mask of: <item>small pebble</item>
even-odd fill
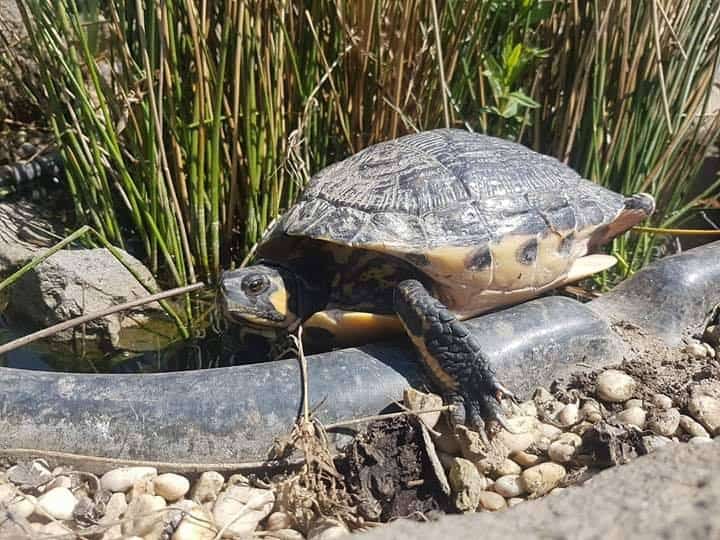
[[[551,443],[551,439],[541,434],[535,440],[531,450],[535,452],[546,453],[548,450]]]
[[[5,503],[7,511],[15,517],[26,519],[30,517],[35,511],[37,503],[36,497],[35,496],[19,493],[17,495]]]
[[[72,490],[72,480],[69,476],[61,475],[56,477],[49,485],[48,488],[51,489],[57,487],[64,487]]]
[[[713,436],[717,435],[720,430],[720,400],[707,395],[698,395],[692,397],[688,404],[688,409],[692,417],[703,425],[710,433]]]
[[[59,487],[50,490],[37,498],[37,510],[57,520],[71,520],[73,517],[73,510],[78,501],[72,492],[68,488]]]
[[[507,419],[507,423],[514,433],[511,433],[503,429],[498,432],[496,437],[507,449],[509,453],[526,450],[534,443],[539,426],[539,421],[534,416],[517,416]]]
[[[654,406],[659,409],[669,409],[672,407],[673,401],[670,397],[664,394],[660,393],[655,393],[652,397],[651,401]]]
[[[479,498],[479,504],[477,508],[490,511],[497,511],[505,508],[507,504],[504,497],[497,493],[490,491],[481,491]]]
[[[702,344],[698,343],[690,343],[683,349],[686,353],[691,355],[697,357],[701,358],[707,356],[707,350]]]
[[[496,438],[499,441],[503,444],[509,453],[521,452],[526,450],[535,442],[535,436],[532,432],[516,433],[510,433],[504,430],[497,433]]]
[[[556,439],[561,435],[563,431],[559,428],[550,424],[544,423],[540,423],[539,428],[541,435],[549,439],[552,441]]]
[[[273,508],[275,500],[274,493],[270,490],[256,488],[245,485],[235,484],[227,487],[218,497],[213,508],[213,515],[215,523],[220,529],[225,528],[229,534],[242,537],[252,535],[260,521],[269,515]]]
[[[632,407],[619,412],[614,416],[618,422],[635,426],[640,429],[644,429],[646,418],[646,411],[639,407]]]
[[[671,409],[654,411],[650,416],[647,422],[647,429],[658,435],[669,437],[673,435],[678,429],[680,418],[679,410],[675,408],[669,408]]]
[[[597,379],[597,393],[600,398],[609,402],[624,402],[631,398],[636,388],[636,381],[629,375],[622,371],[610,369],[600,374]]]
[[[135,481],[129,491],[123,491],[127,496],[129,501],[144,494],[155,495],[154,486],[154,477],[149,475],[141,478]]]
[[[131,535],[144,536],[162,529],[164,525],[163,520],[163,516],[159,511],[167,507],[167,502],[161,497],[145,493],[131,500],[123,516],[124,522],[122,526],[123,535]]]
[[[463,458],[473,461],[481,460],[487,456],[487,448],[479,434],[479,433],[462,425],[458,425],[455,430],[456,438],[460,448],[460,452]]]
[[[124,492],[130,489],[138,481],[147,476],[153,477],[157,475],[157,469],[154,467],[122,467],[106,472],[101,479],[101,484],[104,489],[113,492]]]
[[[121,524],[116,524],[111,526],[106,524],[117,522],[127,509],[127,503],[124,493],[119,492],[112,494],[105,506],[105,514],[100,518],[99,523],[108,527],[103,534],[102,540],[108,540],[117,539],[122,537],[122,528]]]
[[[647,435],[642,437],[642,441],[645,448],[647,452],[651,453],[673,442],[672,440],[666,437],[658,435]]]
[[[480,493],[483,489],[485,484],[483,477],[474,464],[470,461],[463,458],[455,458],[448,475],[448,479],[452,490],[455,507],[462,512],[473,511],[478,507]]]
[[[541,457],[537,455],[522,451],[511,453],[511,459],[523,468],[527,468],[535,465],[542,461]]]
[[[506,502],[508,507],[512,507],[517,505],[523,502],[526,502],[524,498],[517,497],[508,498]]]
[[[630,399],[624,403],[624,407],[625,409],[629,409],[633,407],[636,407],[643,408],[643,400],[641,399]]]
[[[523,494],[525,490],[519,475],[514,474],[500,477],[495,482],[493,486],[493,491],[507,498],[517,497]]]
[[[526,469],[521,475],[521,480],[526,491],[533,497],[537,497],[543,495],[556,487],[561,480],[566,476],[566,470],[562,465],[552,462],[546,462]]]
[[[685,415],[681,415],[679,421],[679,425],[682,430],[692,437],[701,437],[705,438],[710,439],[710,435],[704,427],[699,423],[690,417]]]
[[[574,457],[582,443],[581,437],[573,433],[567,432],[569,433],[564,433],[556,440],[552,442],[548,450],[548,457],[553,461],[557,463],[564,463],[568,462]]]
[[[403,395],[403,402],[408,409],[413,411],[435,409],[443,407],[443,398],[435,394],[425,393],[419,391],[412,388],[405,388]],[[440,419],[441,411],[423,413],[417,416],[421,419],[428,429],[433,429]]]
[[[706,354],[711,358],[715,358],[716,356],[716,352],[715,350],[710,344],[706,343],[702,343],[706,350]]]
[[[588,422],[595,423],[599,422],[603,418],[601,410],[599,404],[593,400],[587,400],[582,406],[580,411],[583,416]]]
[[[191,498],[200,503],[204,503],[210,501],[215,501],[225,482],[224,477],[219,473],[215,471],[208,471],[201,474],[199,478],[194,485],[191,492]]]
[[[271,531],[291,528],[292,522],[290,516],[286,513],[277,511],[269,515],[266,521],[266,529]]]
[[[713,440],[707,437],[700,437],[696,436],[689,439],[687,443],[695,445],[700,445],[710,443],[714,442],[713,441]]]
[[[189,480],[183,476],[172,473],[165,473],[154,478],[153,482],[155,494],[163,497],[166,501],[170,502],[178,500],[185,496],[188,493],[190,486]]]
[[[518,474],[522,473],[522,467],[510,458],[506,458],[498,464],[491,469],[491,475],[496,478],[503,476]]]
[[[558,419],[559,423],[565,427],[568,427],[576,424],[580,419],[580,413],[578,405],[574,403],[568,403],[558,414]]]

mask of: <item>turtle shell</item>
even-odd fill
[[[439,129],[406,136],[371,146],[344,160],[322,170],[311,179],[299,201],[278,222],[271,235],[283,234],[308,237],[356,247],[378,247],[399,253],[421,253],[434,247],[479,245],[512,234],[545,233],[552,230],[577,231],[611,221],[624,206],[624,197],[588,181],[554,158],[537,153],[517,143],[455,129]]]
[[[596,230],[611,223],[625,207],[625,197],[584,179],[560,161],[509,141],[455,129],[439,129],[410,135],[374,145],[322,170],[311,179],[299,201],[277,222],[267,239],[283,236],[312,238],[343,246],[382,252],[412,263],[445,289],[445,301],[457,305],[464,288],[471,287],[501,294],[523,290],[533,291],[528,296],[566,276],[574,260],[586,253],[589,241]],[[489,304],[509,303],[494,299]]]

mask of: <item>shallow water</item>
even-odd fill
[[[95,373],[145,373],[202,369],[231,365],[236,357],[232,353],[232,346],[226,344],[221,335],[211,332],[207,337],[175,343],[161,350],[138,353],[127,351],[113,351],[105,353],[92,349],[92,344],[88,343],[86,352],[78,349],[77,343],[75,350],[69,345],[51,345],[40,342],[16,349],[0,356],[0,366],[13,368],[48,371],[61,371]],[[0,317],[0,343],[5,343],[29,333],[26,329],[11,328],[7,321]]]

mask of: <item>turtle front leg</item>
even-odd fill
[[[498,382],[493,369],[483,354],[479,343],[464,323],[459,320],[417,280],[404,280],[397,286],[394,296],[394,308],[413,343],[418,350],[431,376],[441,388],[446,401],[456,406],[452,417],[454,422],[467,425],[478,430],[485,438],[486,421],[495,422],[508,429],[507,423],[500,404],[503,396],[513,397],[511,392]]]

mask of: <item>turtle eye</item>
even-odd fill
[[[269,285],[269,281],[267,277],[263,275],[259,274],[254,274],[246,277],[242,282],[242,288],[245,293],[254,296],[259,294],[263,292],[267,289]]]

